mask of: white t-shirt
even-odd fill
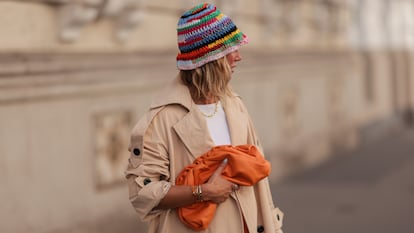
[[[219,100],[217,107],[217,111],[213,116],[209,117],[205,117],[208,127],[211,136],[216,146],[221,145],[231,145],[231,141],[230,134],[227,122],[225,113],[220,101]],[[215,102],[214,104],[198,105],[197,104],[198,109],[203,113],[205,114],[202,115],[211,115],[215,112],[216,106]]]

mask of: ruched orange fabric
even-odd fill
[[[266,161],[258,149],[253,145],[244,145],[234,146],[226,145],[214,147],[210,150],[193,161],[193,163],[185,167],[176,178],[176,185],[198,185],[206,183],[211,176],[225,158],[227,158],[227,163],[221,175],[226,179],[241,186],[252,186],[262,179],[266,177],[270,174],[270,163]],[[198,231],[206,229],[213,218],[216,210],[217,204],[209,201],[195,203],[187,207],[176,208],[180,219],[186,226]]]

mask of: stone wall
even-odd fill
[[[128,157],[127,147],[130,130],[138,118],[147,108],[150,100],[165,83],[175,77],[175,62],[169,58],[174,54],[163,54],[131,55],[120,54],[102,55],[26,55],[1,57],[4,63],[21,63],[22,67],[16,67],[2,72],[0,86],[0,118],[1,176],[3,187],[1,195],[7,202],[2,203],[3,231],[8,232],[41,232],[66,231],[75,225],[83,226],[88,232],[103,231],[100,227],[90,228],[94,221],[108,222],[109,215],[120,224],[135,218],[127,199],[127,192],[122,173]],[[268,158],[273,162],[273,171],[271,179],[275,181],[292,172],[319,162],[326,158],[335,143],[349,148],[355,145],[359,113],[354,104],[362,93],[353,90],[359,86],[357,73],[346,70],[346,65],[352,62],[348,54],[318,54],[319,58],[310,63],[308,55],[284,55],[244,53],[244,61],[233,80],[234,89],[243,96],[262,139]],[[48,67],[43,64],[50,60]],[[355,98],[344,98],[351,95]]]
[[[158,78],[165,81],[164,73],[154,67],[146,71],[142,68],[148,63],[140,63],[138,58],[112,55],[103,59],[102,56],[70,56],[36,55],[38,56],[15,57],[16,60],[23,60],[26,69],[33,69],[30,74],[14,72],[13,76],[1,77],[0,106],[0,118],[1,182],[3,187],[0,195],[4,200],[0,213],[3,219],[1,226],[1,232],[66,232],[74,227],[73,232],[117,232],[137,221],[132,221],[135,217],[129,201],[123,175],[128,155],[127,148],[131,127],[148,105],[148,99],[152,97],[157,81],[146,77]],[[52,61],[53,66],[44,66],[42,61]],[[15,62],[10,57],[7,62]]]

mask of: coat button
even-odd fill
[[[277,216],[277,220],[280,221],[280,217],[278,213]]]
[[[149,178],[145,178],[143,182],[144,185],[148,185],[147,184],[151,183],[151,179]]]
[[[257,227],[257,232],[260,233],[264,232],[264,226],[260,225]]]
[[[134,155],[139,156],[141,152],[140,151],[138,148],[134,148],[133,151]]]

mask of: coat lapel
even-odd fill
[[[208,132],[207,124],[203,117],[196,108],[187,87],[183,84],[179,78],[177,77],[162,93],[152,104],[151,107],[154,108],[170,104],[179,104],[187,109],[188,113],[179,121],[173,126],[173,128],[187,149],[192,155],[195,158],[203,154],[209,150],[214,146],[214,143]]]
[[[193,157],[196,158],[211,149],[215,145],[209,133],[207,124],[200,112],[197,110],[195,105],[186,86],[185,87],[177,77],[156,100],[152,103],[151,108],[156,108],[160,106],[171,104],[179,104],[188,109],[188,113],[178,122],[172,127],[175,131]],[[222,102],[223,107],[226,114],[227,122],[229,128],[232,145],[239,145],[247,143],[248,127],[248,114],[239,106],[238,101],[233,99],[238,97],[229,97],[223,99]]]
[[[207,124],[202,115],[196,109],[192,109],[196,105],[191,105],[189,113],[173,127],[186,147],[195,158],[203,154],[215,146],[215,145],[209,133]],[[225,98],[222,102],[223,107],[226,114],[227,122],[229,128],[232,145],[241,145],[247,143],[248,133],[248,114],[236,103],[229,98]]]
[[[199,112],[194,109],[190,109],[190,110],[183,119],[176,123],[173,127],[175,131],[183,143],[193,156],[195,158],[203,154],[209,150],[214,146],[214,143],[209,133],[208,134],[208,129],[207,124],[203,117]]]

